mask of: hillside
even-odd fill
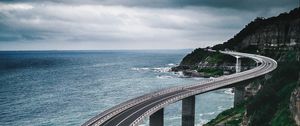
[[[296,8],[288,13],[283,13],[275,17],[265,19],[261,17],[257,18],[253,21],[246,25],[244,29],[243,29],[237,34],[232,38],[222,44],[216,45],[211,48],[217,50],[221,50],[228,49],[242,52],[257,53],[263,55],[269,56],[274,58],[278,58],[284,53],[288,51],[295,50],[299,51],[300,45],[299,47],[300,39],[300,8]]]
[[[267,80],[263,79],[262,80],[258,80],[262,87],[255,96],[250,97],[241,104],[223,112],[216,118],[205,125],[206,126],[214,126],[218,124],[235,125],[239,125],[250,126],[296,126],[295,122],[293,119],[294,117],[292,113],[299,114],[299,109],[292,109],[293,107],[296,108],[300,104],[291,104],[293,100],[290,100],[292,92],[299,86],[300,82],[299,73],[300,69],[300,65],[299,61],[289,60],[292,57],[285,57],[287,61],[279,63],[279,66],[276,71],[273,72],[271,78]]]
[[[222,44],[216,45],[210,48],[217,50],[223,50],[227,49],[241,52],[245,52],[263,55],[273,58],[278,61],[278,67],[270,76],[270,78],[265,78],[258,80],[253,84],[259,87],[256,93],[246,97],[244,103],[237,106],[220,114],[217,118],[208,123],[207,126],[220,125],[226,124],[231,125],[258,126],[266,126],[270,125],[275,126],[291,126],[296,125],[297,119],[300,123],[300,109],[299,111],[300,102],[299,97],[300,91],[296,89],[299,87],[300,62],[300,8],[297,8],[287,13],[283,13],[277,16],[265,19],[261,17],[257,18],[253,21],[246,25],[244,29],[243,29],[232,38]],[[190,54],[184,57],[178,68],[184,67],[185,69],[196,69],[199,73],[199,69],[212,67],[213,68],[221,68],[216,66],[233,64],[235,61],[224,56],[215,56],[216,54],[206,52],[205,49],[196,49]],[[251,62],[243,60],[244,66],[251,66]],[[218,61],[214,63],[207,60]]]
[[[234,66],[235,58],[231,56],[227,55],[224,55],[218,52],[211,52],[207,51],[204,49],[200,48],[196,49],[191,53],[185,56],[179,66],[171,68],[174,72],[183,71],[184,75],[188,76],[205,77],[216,76],[214,77],[220,76],[227,72],[228,73],[233,73],[235,69],[234,70],[232,66]],[[227,69],[223,68],[227,67]]]

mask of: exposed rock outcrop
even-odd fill
[[[254,81],[252,82],[245,87],[245,99],[249,99],[248,98],[256,95],[259,90],[260,90],[262,86],[260,82],[258,81]]]
[[[290,110],[292,114],[294,121],[295,119],[296,124],[300,126],[300,87],[296,88],[292,93],[290,99]],[[299,78],[298,85],[300,82],[300,76]]]
[[[258,84],[250,83],[250,85],[246,86],[245,97],[250,97],[244,106],[245,111],[243,113],[242,121],[239,125],[247,126],[250,125],[294,125],[294,120],[300,126],[300,77],[298,78],[298,73],[300,70],[299,64],[300,58],[300,8],[296,8],[288,13],[284,13],[277,16],[266,19],[262,18],[258,18],[253,21],[237,34],[226,42],[212,47],[215,50],[223,50],[227,49],[242,52],[254,53],[267,56],[277,60],[278,64],[277,70],[272,73],[272,76],[266,76],[258,81]],[[236,107],[230,111],[235,111],[240,110],[240,108]],[[214,124],[214,120],[220,119],[218,117],[210,122]],[[298,82],[298,88],[295,89],[297,80]]]
[[[243,120],[242,121],[241,126],[248,126],[250,121],[250,119],[247,115],[247,112],[245,112],[243,116]]]
[[[300,88],[298,88],[292,93],[290,101],[291,102],[290,105],[290,109],[294,119],[297,125],[300,125]]]
[[[222,50],[227,49],[245,52],[258,53],[258,54],[270,56],[277,59],[283,54],[288,51],[295,50],[299,51],[300,47],[300,8],[296,8],[288,13],[283,13],[276,17],[272,17],[267,19],[262,18],[258,18],[253,21],[247,25],[244,29],[237,34],[231,39],[224,43],[214,46],[213,49],[217,49]]]
[[[300,61],[300,8],[296,8],[288,13],[283,13],[276,17],[272,17],[267,19],[262,18],[258,18],[253,21],[247,25],[237,34],[232,38],[222,44],[216,45],[211,48],[217,50],[224,50],[228,49],[242,52],[255,53],[271,57],[277,60],[284,55],[289,51],[293,51],[297,52],[296,60]],[[235,59],[229,56],[225,56],[218,53],[209,52],[204,49],[198,48],[191,53],[184,57],[179,66],[172,69],[172,70],[177,71],[189,70],[185,73],[191,74],[190,70],[204,69],[207,68],[220,69],[227,72],[234,71],[234,67]],[[243,69],[249,69],[249,62],[246,62],[248,66]],[[199,76],[203,75],[200,72]]]
[[[271,53],[266,51],[268,51],[275,50],[279,52],[281,52],[289,50],[295,50],[298,46],[300,43],[300,20],[298,19],[297,19],[291,22],[279,22],[265,26],[263,26],[257,30],[257,31],[252,34],[248,36],[238,44],[238,47],[245,48],[250,47],[248,46],[256,47],[258,52],[259,50],[262,54]]]

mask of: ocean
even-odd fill
[[[0,52],[0,126],[69,126],[80,125],[89,119],[107,109],[132,98],[154,91],[165,88],[175,86],[193,84],[202,81],[206,81],[206,78],[184,78],[181,74],[169,72],[170,68],[180,62],[183,57],[192,50],[139,50],[137,51],[4,51]],[[200,126],[204,123],[217,116],[217,114],[233,106],[233,94],[229,91],[232,89],[222,89],[196,96],[196,124]],[[165,126],[177,126],[181,125],[181,102],[177,102],[165,108]],[[140,125],[149,125],[147,121]]]

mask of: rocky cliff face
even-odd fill
[[[216,77],[224,74],[228,74],[234,72],[235,68],[235,58],[231,56],[222,54],[218,52],[210,52],[205,49],[199,48],[197,49],[196,49],[191,53],[184,57],[179,66],[174,67],[173,66],[172,71],[179,72],[177,71],[182,71],[185,76],[196,77],[212,77],[212,76]]]
[[[300,126],[300,88],[297,88],[292,94],[290,100],[290,110],[293,116],[293,118],[298,126],[299,124]]]
[[[300,87],[296,88],[292,93],[290,99],[290,103],[289,107],[292,114],[293,118],[298,126],[299,124],[300,126]],[[300,76],[299,79],[298,84],[300,84]]]
[[[254,53],[267,56],[283,62],[285,62],[279,59],[291,59],[287,58],[282,58],[283,56],[288,57],[292,57],[300,62],[300,8],[296,8],[288,13],[284,13],[277,16],[266,19],[262,18],[258,18],[253,21],[245,26],[241,31],[232,38],[222,44],[216,45],[211,48],[217,50],[224,50],[228,49],[243,52]],[[215,53],[209,52],[204,49],[199,49],[195,50],[191,53],[184,57],[180,65],[180,66],[172,68],[173,71],[185,71],[186,75],[204,76],[196,72],[210,68],[223,70],[225,74],[229,73],[234,72],[234,67],[235,59],[230,56],[224,56]],[[243,60],[242,63],[246,63],[244,69],[250,69],[252,62]],[[288,56],[287,53],[293,51],[295,56]],[[210,74],[206,75],[210,77]]]
[[[254,33],[246,37],[241,42],[237,47],[244,49],[248,47],[254,47],[258,53],[264,54],[268,54],[272,53],[275,49],[277,53],[281,53],[290,50],[295,50],[299,48],[300,42],[300,20],[298,19],[297,19],[291,22],[280,22],[261,27]]]
[[[245,52],[257,53],[260,54],[270,56],[277,59],[284,53],[288,51],[294,50],[299,51],[300,49],[300,8],[296,8],[288,13],[283,13],[276,17],[272,17],[267,19],[261,18],[256,19],[250,23],[242,30],[231,39],[224,43],[214,46],[213,49],[218,49],[222,50],[227,49],[235,50]]]
[[[261,79],[261,83],[256,85],[252,84],[246,86],[246,94],[249,98],[243,107],[246,111],[240,112],[242,115],[242,121],[237,124],[245,126],[258,125],[296,125],[295,122],[300,126],[300,76],[298,80],[300,68],[300,8],[296,8],[288,13],[284,13],[277,16],[266,19],[262,18],[258,18],[250,23],[242,30],[232,38],[222,44],[211,47],[215,50],[223,50],[228,49],[243,52],[254,53],[274,58],[278,61],[278,68],[271,74],[272,76],[269,80]],[[237,111],[241,109],[238,107],[234,107],[231,111]],[[217,118],[216,120],[221,119]]]

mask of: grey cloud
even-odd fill
[[[162,8],[166,7],[171,8],[176,7],[197,6],[205,7],[222,8],[228,8],[240,10],[260,10],[283,7],[289,8],[293,8],[297,7],[299,1],[295,0],[242,0],[63,0],[65,1],[57,0],[48,0],[44,1],[36,0],[25,0],[22,2],[43,2],[41,3],[50,2],[56,3],[77,4],[92,4],[113,5],[129,6],[134,7],[147,7]],[[20,2],[17,0],[5,0],[3,1],[10,2]]]
[[[90,0],[86,1],[76,0],[69,0],[62,3],[58,0],[50,0],[41,2],[37,0],[25,0],[25,2],[13,1],[0,3],[0,49],[14,49],[23,47],[28,49],[37,48],[61,49],[66,48],[80,49],[80,47],[86,47],[87,49],[120,48],[190,48],[202,46],[202,47],[224,42],[244,27],[244,25],[258,16],[271,16],[290,9],[283,7],[278,7],[280,3],[286,3],[287,6],[291,6],[289,2],[291,0],[273,2],[269,9],[265,9],[262,5],[255,6],[253,1],[247,1],[227,0],[228,1],[206,0],[199,1],[193,0],[129,0],[104,0],[100,1]],[[268,1],[262,0],[258,5]],[[18,43],[18,47],[13,47]]]

